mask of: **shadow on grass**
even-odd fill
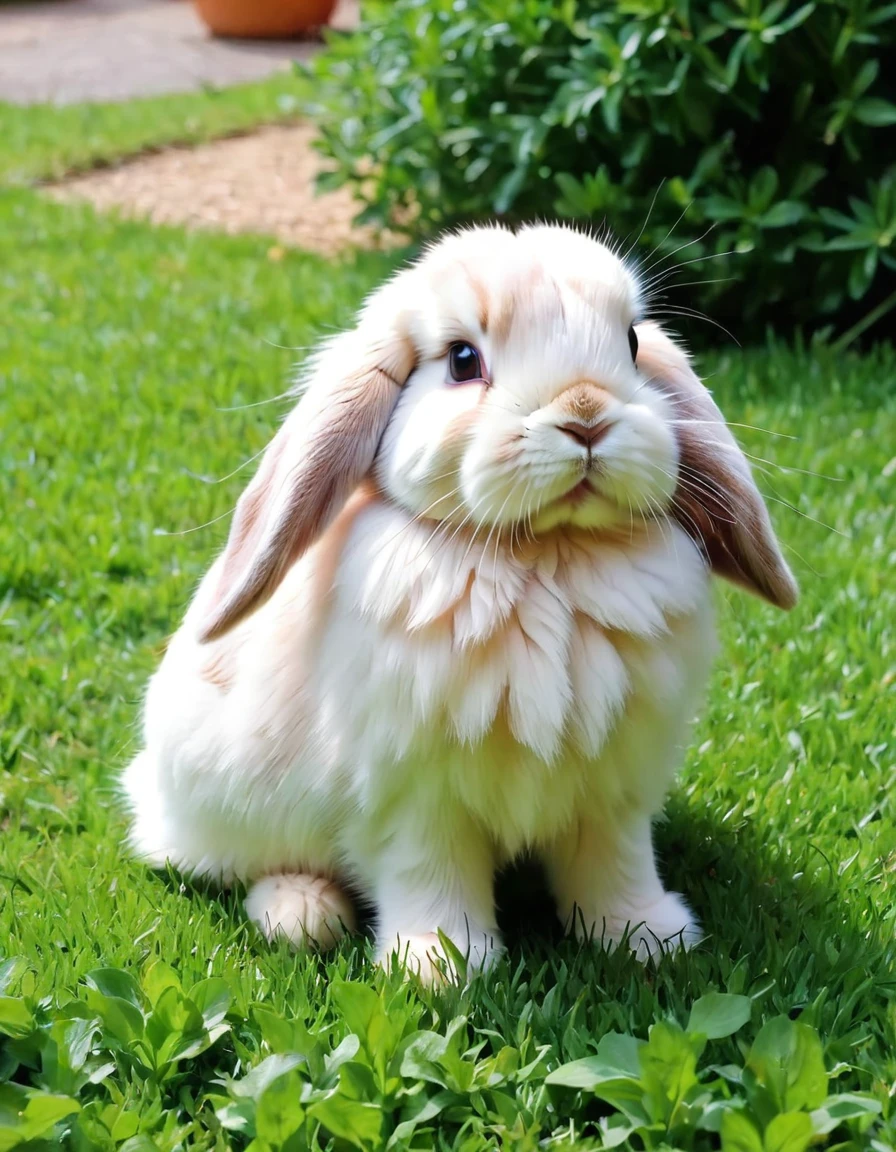
[[[673,799],[666,820],[657,827],[656,840],[666,886],[684,894],[703,927],[706,937],[690,954],[664,958],[657,966],[642,967],[626,953],[608,955],[599,948],[564,938],[542,867],[533,859],[522,860],[496,877],[499,924],[508,946],[508,959],[493,971],[497,983],[512,971],[563,966],[600,986],[605,995],[624,985],[649,986],[660,1000],[689,1002],[711,987],[757,995],[764,989],[763,1005],[771,1012],[810,1013],[817,1028],[839,1036],[847,1049],[864,1041],[885,1041],[886,1005],[896,1000],[896,942],[874,901],[870,881],[864,895],[859,883],[848,906],[830,865],[819,855],[812,870],[792,875],[793,863],[758,840],[758,829],[724,827],[708,816],[699,818]],[[214,901],[217,915],[231,922],[242,917],[242,889],[222,893],[209,884],[185,881],[171,871],[167,880],[189,898]],[[358,903],[362,934],[371,937],[371,909]],[[258,950],[266,948],[259,935]],[[848,1050],[837,1058],[850,1059]],[[482,979],[491,985],[491,973]]]
[[[532,860],[522,861],[497,877],[499,920],[509,949],[506,957],[466,987],[425,993],[436,1029],[461,1014],[478,1033],[519,1045],[527,1033],[534,1045],[549,1045],[561,1062],[592,1053],[596,1039],[612,1029],[644,1036],[654,1020],[670,1014],[684,1024],[694,1001],[712,989],[749,995],[757,1003],[748,1042],[763,1019],[783,1013],[802,1018],[821,1033],[828,1068],[840,1067],[840,1091],[868,1088],[868,1077],[887,1083],[896,1075],[894,1024],[896,1020],[896,945],[886,909],[875,908],[870,880],[854,885],[847,904],[843,887],[819,855],[816,871],[793,875],[785,855],[758,840],[758,828],[731,829],[708,816],[698,818],[674,797],[656,838],[666,885],[684,894],[704,927],[705,939],[695,949],[643,966],[624,948],[612,953],[563,937],[541,867]],[[246,937],[253,965],[278,971],[315,965],[320,985],[335,977],[375,982],[394,981],[373,968],[369,910],[362,920],[368,943],[354,937],[329,956],[291,961],[285,943],[269,949],[260,934]],[[229,935],[243,917],[240,889],[222,894],[206,884],[188,884],[171,872],[167,881],[197,905],[211,898],[223,932]],[[737,1059],[736,1039],[718,1042],[720,1059]],[[292,996],[287,992],[282,1002],[289,1016]]]
[[[731,829],[708,816],[699,818],[673,799],[666,820],[658,826],[655,837],[666,887],[682,892],[703,926],[705,938],[692,952],[663,958],[657,965],[640,966],[627,952],[612,954],[562,937],[542,868],[532,860],[521,863],[498,878],[497,893],[512,966],[522,956],[530,972],[548,967],[543,992],[556,980],[567,984],[566,1004],[576,995],[567,975],[572,973],[604,1003],[593,1012],[585,1008],[582,1019],[598,1030],[644,1025],[644,1010],[672,1013],[684,1024],[690,1004],[709,989],[749,994],[759,1003],[763,1017],[784,1013],[807,1020],[827,1039],[827,1063],[866,1066],[877,1076],[891,1079],[896,1011],[896,944],[887,909],[875,905],[873,878],[861,876],[852,886],[849,903],[829,861],[807,852],[810,862],[802,873],[774,846],[760,843],[757,828]]]

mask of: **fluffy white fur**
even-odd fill
[[[609,943],[625,938],[645,958],[667,942],[692,943],[699,930],[683,899],[664,890],[655,865],[650,828],[678,764],[715,647],[708,587],[710,564],[786,606],[796,595],[749,471],[683,356],[656,327],[638,326],[649,371],[632,362],[627,333],[640,307],[635,278],[605,247],[570,230],[544,227],[524,230],[478,229],[447,238],[373,297],[353,332],[332,342],[240,505],[227,550],[205,579],[149,688],[145,711],[145,748],[125,771],[135,852],[152,864],[251,884],[247,912],[269,934],[328,947],[353,921],[341,884],[353,886],[376,905],[378,950],[384,963],[394,953],[424,980],[437,979],[440,930],[480,965],[500,948],[493,899],[494,870],[528,848],[544,858],[562,917],[576,931]],[[448,378],[448,349],[457,340],[479,349],[485,382],[458,384]],[[691,452],[728,515],[677,501],[683,491],[699,497]],[[561,428],[568,421],[607,429],[591,451]],[[756,523],[755,544],[734,537],[742,517]],[[703,406],[685,430],[684,402]]]

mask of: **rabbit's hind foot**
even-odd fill
[[[269,940],[284,938],[296,949],[314,948],[328,949],[336,945],[346,932],[354,931],[355,915],[349,896],[337,882],[328,877],[306,873],[282,873],[264,876],[252,885],[245,900],[245,909],[249,919],[255,923]]]

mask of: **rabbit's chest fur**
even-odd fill
[[[689,538],[669,524],[613,541],[579,534],[495,547],[495,541],[462,539],[413,521],[391,506],[361,500],[291,571],[269,603],[217,645],[198,645],[194,629],[218,574],[213,568],[150,686],[146,710],[147,751],[132,762],[124,782],[138,816],[132,840],[144,856],[220,876],[249,876],[288,866],[364,870],[400,822],[459,838],[470,820],[487,830],[498,860],[567,833],[578,810],[603,811],[609,821],[620,807],[659,809],[700,695],[714,649],[706,565]]]
[[[452,538],[450,530],[405,521],[393,508],[373,504],[357,516],[336,575],[329,621],[323,633],[317,701],[329,731],[339,731],[335,758],[348,765],[363,809],[386,809],[412,794],[445,814],[458,805],[487,827],[508,856],[559,833],[584,799],[611,807],[629,800],[659,806],[666,787],[679,717],[669,726],[656,716],[694,708],[712,646],[706,568],[691,540],[669,525],[611,542],[581,533],[497,546],[495,541]],[[635,724],[652,734],[632,751],[620,730]]]

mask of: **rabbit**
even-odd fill
[[[527,851],[540,857],[567,930],[611,948],[625,943],[642,959],[699,941],[702,931],[683,897],[663,889],[651,832],[680,761],[716,648],[709,580],[715,573],[788,610],[798,593],[745,458],[681,347],[655,323],[641,318],[642,294],[636,271],[599,241],[571,227],[475,227],[444,236],[365,300],[354,329],[329,340],[310,365],[306,385],[237,504],[225,549],[205,576],[147,691],[143,749],[123,772],[132,852],[150,864],[248,887],[246,913],[269,938],[283,936],[297,947],[330,947],[355,926],[353,892],[375,908],[376,955],[429,983],[456,978],[459,955],[473,973],[502,953],[492,886],[495,870]]]

